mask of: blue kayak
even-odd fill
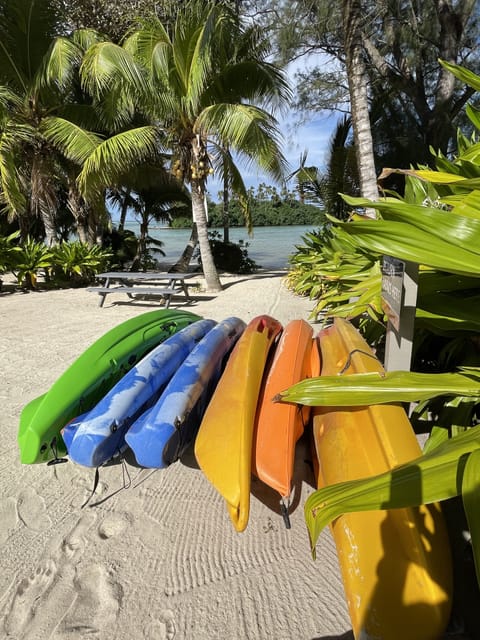
[[[63,437],[69,456],[73,461],[88,467],[98,467],[125,449],[125,433],[136,420],[157,401],[168,382],[194,347],[217,323],[212,320],[201,320],[193,323],[172,336],[149,353],[116,384],[98,403],[94,408],[70,422],[63,431]]]
[[[195,437],[205,409],[223,370],[227,357],[246,326],[240,318],[232,317],[221,321],[205,335],[188,356],[165,388],[159,399],[151,409],[140,416],[129,429],[125,437],[126,442],[133,450],[137,463],[145,467],[156,468],[163,468],[178,459]]]

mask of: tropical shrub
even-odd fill
[[[0,236],[0,274],[11,271],[15,265],[18,254],[21,250],[18,244],[18,239],[20,235],[19,230],[7,236]]]
[[[111,255],[109,266],[113,270],[123,270],[126,264],[132,262],[137,254],[138,244],[138,239],[135,233],[128,229],[118,229],[114,227],[108,232],[104,233],[102,241],[102,247]]]
[[[296,247],[297,251],[289,259],[289,272],[286,279],[287,286],[299,295],[306,295],[316,302],[311,315],[314,319],[334,317],[357,318],[363,334],[369,343],[377,345],[382,339],[385,327],[384,313],[381,306],[381,279],[380,264],[378,255],[367,250],[359,250],[342,231],[342,226],[336,226],[329,223],[317,231],[307,233],[302,239],[304,244]]]
[[[15,264],[12,270],[17,279],[19,285],[24,286],[28,289],[35,289],[37,284],[38,276],[41,271],[45,274],[52,267],[53,253],[43,242],[36,241],[28,236],[21,246],[16,258]]]
[[[83,285],[92,281],[96,273],[103,271],[108,265],[111,254],[105,250],[96,245],[91,246],[85,243],[78,241],[64,242],[52,248],[51,251],[52,256],[50,272],[56,282],[67,282],[70,284]]]
[[[248,256],[248,244],[241,241],[238,243],[229,242],[225,243],[220,239],[220,235],[217,231],[209,232],[209,239],[216,268],[230,273],[241,274],[247,274],[256,272],[260,267],[255,261]]]

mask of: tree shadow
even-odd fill
[[[383,630],[390,628],[401,629],[406,639],[410,634],[420,638],[422,633],[431,638],[435,628],[440,638],[448,623],[451,605],[451,588],[449,579],[451,558],[443,551],[449,548],[449,540],[443,526],[442,515],[437,503],[422,508],[414,507],[391,509],[385,512],[380,524],[380,542],[383,553],[376,568],[375,586],[364,609],[364,619],[360,621],[362,634],[373,637],[381,637]],[[397,492],[404,490],[400,483],[391,483],[391,499],[395,499]],[[428,580],[439,586],[433,602],[428,588]],[[418,469],[416,480],[409,485],[421,491],[421,473]],[[425,578],[425,594],[421,593],[419,585],[423,582],[422,573]],[[413,589],[412,595],[406,595],[406,591]],[[389,509],[388,501],[381,508]],[[399,469],[397,475],[404,473]]]

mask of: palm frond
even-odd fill
[[[125,91],[138,92],[145,96],[147,88],[145,75],[127,50],[111,42],[102,42],[92,45],[86,52],[80,70],[82,85],[88,93],[98,99],[102,99],[105,93],[109,92],[114,86],[120,85]]]
[[[26,206],[26,197],[18,179],[16,155],[12,150],[10,144],[5,139],[5,134],[0,135],[0,201],[6,209],[9,220],[13,219],[17,214],[24,211]]]
[[[82,128],[71,121],[57,117],[47,117],[42,122],[41,130],[46,139],[62,153],[65,157],[79,165],[81,165],[93,154],[95,150],[102,142],[103,138],[93,133]]]
[[[87,51],[93,45],[103,41],[107,40],[106,36],[98,32],[93,29],[83,28],[85,29],[77,29],[71,34],[71,38],[74,43],[78,45],[83,52]]]
[[[216,134],[223,144],[230,147],[251,162],[256,161],[259,165],[263,169],[276,180],[280,180],[286,173],[288,166],[287,162],[282,153],[276,120],[270,114],[256,106],[243,104],[216,104],[203,110],[197,119],[195,130],[199,132],[212,133]]]
[[[43,60],[38,75],[38,84],[39,88],[52,86],[56,86],[59,90],[64,91],[70,87],[76,74],[80,66],[82,58],[82,51],[74,41],[68,38],[62,37],[58,37],[53,42],[47,54]]]
[[[155,127],[147,126],[123,132],[109,138],[96,147],[92,153],[85,161],[78,178],[79,191],[88,199],[96,190],[115,185],[117,178],[131,166],[155,157],[158,153],[158,137]]]
[[[274,109],[278,107],[286,108],[292,98],[292,92],[285,73],[273,65],[266,63],[259,64],[257,60],[251,59],[238,62],[227,66],[215,79],[219,86],[219,95],[228,95],[237,96],[239,100],[244,100],[258,104],[265,108]]]
[[[214,5],[204,15],[202,11],[198,17],[202,22],[192,25],[194,29],[189,41],[185,42],[175,40],[174,53],[177,69],[182,70],[181,74],[184,81],[186,99],[191,106],[191,113],[195,113],[201,103],[201,98],[208,84],[209,77],[214,73],[212,57],[214,41],[218,34],[217,27],[217,21],[222,19],[222,15]]]

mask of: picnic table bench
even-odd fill
[[[95,275],[97,279],[104,282],[99,286],[88,287],[86,291],[96,293],[100,296],[99,307],[103,306],[106,296],[112,293],[124,293],[129,297],[134,299],[138,296],[142,296],[149,295],[162,297],[165,302],[165,307],[168,308],[172,297],[180,293],[184,294],[187,300],[191,300],[185,280],[193,277],[197,274],[191,273],[149,272],[108,272]],[[144,282],[148,282],[149,287],[141,286]],[[114,287],[110,285],[116,283]]]

